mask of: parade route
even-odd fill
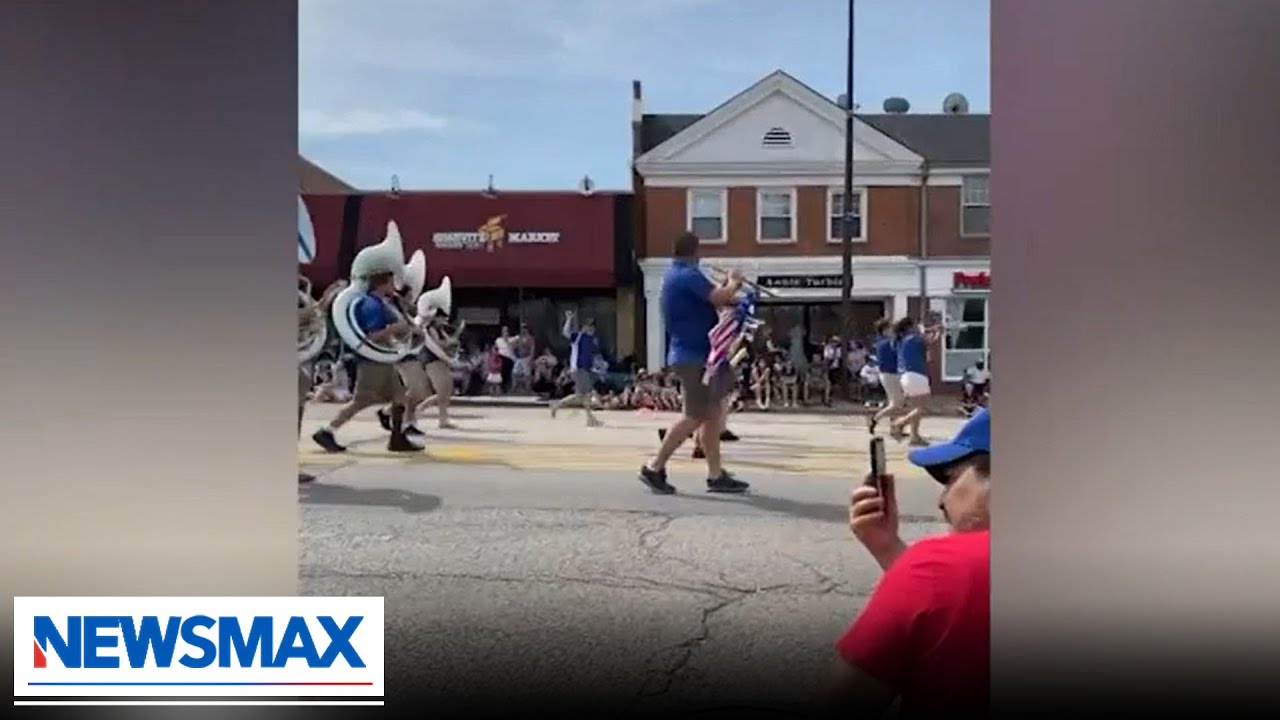
[[[386,596],[388,654],[401,660],[387,670],[388,694],[410,692],[425,702],[502,710],[558,694],[616,713],[647,713],[711,702],[770,715],[803,708],[831,657],[832,642],[862,605],[880,573],[846,527],[848,494],[867,464],[865,420],[832,416],[741,414],[731,424],[743,441],[725,444],[726,465],[753,484],[750,495],[731,497],[706,494],[704,466],[683,453],[670,469],[677,496],[654,496],[635,479],[636,470],[657,445],[656,430],[671,418],[625,413],[602,413],[606,427],[588,431],[574,410],[552,420],[545,409],[458,408],[458,430],[438,431],[424,421],[426,450],[397,457],[385,452],[385,435],[371,418],[354,421],[338,435],[352,450],[344,455],[323,455],[305,436],[336,409],[320,406],[309,409],[298,461],[320,479],[302,488],[301,591],[305,594]],[[902,446],[889,440],[890,465],[898,480],[906,540],[941,531],[935,482],[906,464]],[[959,420],[927,419],[925,433],[940,438],[954,432]]]

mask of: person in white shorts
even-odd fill
[[[928,359],[928,341],[912,318],[903,318],[897,322],[894,331],[898,353],[898,366],[901,376],[901,388],[907,410],[906,414],[891,423],[891,432],[895,438],[905,437],[904,429],[909,429],[909,440],[912,445],[928,445],[927,441],[920,434],[920,426],[925,404],[931,394],[927,363]]]
[[[869,433],[874,434],[878,423],[885,418],[903,413],[904,408],[904,399],[899,372],[899,355],[897,345],[892,333],[892,324],[889,319],[883,318],[876,323],[875,329],[878,336],[873,348],[874,356],[878,370],[880,383],[886,394],[886,405],[873,415],[868,424]]]

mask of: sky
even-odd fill
[[[646,113],[704,113],[779,68],[833,98],[844,92],[847,0],[299,0],[299,144],[303,155],[361,189],[389,188],[394,174],[403,189],[483,189],[491,174],[498,189],[572,189],[588,175],[600,190],[629,188],[631,82],[642,81]],[[885,97],[906,97],[915,112],[938,112],[947,93],[963,92],[975,112],[989,112],[989,0],[857,0],[855,15],[855,101],[864,111],[878,112]]]

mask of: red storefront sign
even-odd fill
[[[990,273],[984,272],[969,273],[958,271],[953,274],[953,291],[966,292],[983,292],[990,291],[991,287]]]
[[[362,247],[381,241],[388,221],[395,220],[400,230],[407,256],[420,248],[426,253],[429,284],[434,285],[446,274],[457,287],[607,288],[614,286],[615,195],[606,193],[587,196],[572,192],[501,192],[490,196],[477,192],[413,192],[400,195],[367,195],[362,202],[358,246]]]

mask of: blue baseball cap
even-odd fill
[[[990,453],[990,416],[987,408],[982,408],[971,417],[951,440],[911,451],[908,455],[910,462],[927,470],[935,469],[966,458],[977,453]]]

